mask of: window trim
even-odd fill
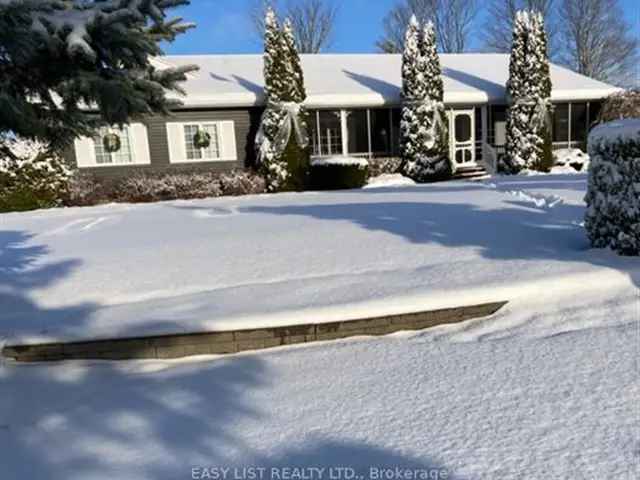
[[[180,131],[180,135],[182,139],[182,147],[184,151],[184,158],[172,158],[170,153],[169,158],[170,164],[182,164],[205,163],[238,162],[236,157],[224,157],[224,137],[222,133],[223,129],[223,124],[229,120],[194,120],[192,121],[169,122],[166,124],[167,136],[167,144],[171,141],[169,130],[170,125],[179,126]],[[205,157],[197,159],[191,159],[187,158],[187,151],[186,136],[184,130],[184,126],[196,125],[199,129],[206,125],[216,125],[216,131],[217,140],[219,157],[215,158]],[[235,122],[231,121],[233,125],[234,136],[235,134]],[[202,153],[207,149],[200,149]],[[232,142],[235,146],[235,137]],[[170,152],[172,146],[168,145]]]
[[[140,122],[133,122],[126,125],[128,128],[128,140],[130,143],[132,163],[97,163],[96,147],[96,143],[93,136],[83,136],[79,137],[74,140],[73,148],[75,163],[78,169],[125,168],[150,165],[151,161],[148,128],[147,124]],[[101,139],[104,134],[100,134]]]

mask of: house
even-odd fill
[[[185,104],[170,117],[152,117],[124,128],[120,133],[121,147],[116,153],[106,152],[100,139],[83,138],[76,141],[70,160],[80,168],[101,175],[127,175],[137,171],[167,171],[203,169],[226,170],[251,166],[255,163],[254,142],[264,104],[263,87],[263,59],[261,55],[208,55],[204,56],[166,56],[155,60],[158,67],[197,64],[201,70],[189,75],[184,87],[187,95],[181,99]],[[310,113],[311,154],[316,157],[342,155],[372,158],[398,157],[400,114],[401,56],[384,54],[324,54],[301,56],[308,96],[306,105]],[[497,156],[504,147],[507,103],[506,88],[509,68],[509,54],[441,54],[445,89],[444,98],[450,124],[450,154],[455,168],[478,167],[494,170]],[[599,111],[602,99],[619,90],[612,86],[578,74],[560,66],[551,65],[552,99],[555,106],[552,123],[553,148],[585,148],[587,133]],[[193,137],[198,128],[210,132],[211,142],[208,148],[196,148]]]

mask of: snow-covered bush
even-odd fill
[[[617,93],[610,96],[605,99],[598,119],[601,123],[630,118],[640,118],[640,89],[635,89]]]
[[[448,131],[443,100],[443,82],[439,57],[436,48],[436,36],[433,24],[429,22],[421,29],[418,21],[414,15],[408,26],[405,37],[405,45],[402,61],[402,94],[403,102],[400,127],[401,133],[401,151],[403,162],[403,173],[417,182],[425,182],[441,180],[449,177],[452,172],[448,148]]]
[[[589,171],[589,180],[586,198],[587,208],[585,219],[585,227],[592,245],[597,248],[610,248],[624,255],[640,255],[640,119],[629,119],[604,124],[594,129],[589,136],[589,153],[591,160]]]
[[[368,164],[367,160],[360,158],[356,158],[341,156],[336,157],[326,158],[312,160],[311,165],[311,183],[314,189],[323,190],[354,189],[363,187],[366,183],[368,175]]]
[[[390,174],[395,174],[401,171],[402,165],[402,159],[395,157],[385,157],[383,158],[376,158],[369,160],[369,175],[372,177],[376,177],[381,175]]]
[[[589,161],[589,156],[580,149],[560,149],[553,152],[554,160],[554,165],[553,169],[557,169],[559,167],[571,168],[576,171],[585,171],[588,169]]]
[[[553,163],[551,133],[551,115],[552,107],[550,99],[552,89],[547,51],[547,43],[543,17],[538,12],[520,11],[515,18],[507,89],[511,101],[507,117],[506,153],[501,159],[500,168],[504,173],[515,174],[524,169],[547,171],[551,168]]]
[[[67,204],[75,206],[83,206],[111,202],[139,203],[180,199],[195,199],[225,196],[237,196],[242,195],[264,193],[266,189],[264,178],[252,172],[239,170],[227,173],[203,172],[188,172],[157,174],[151,174],[139,173],[123,179],[104,179],[85,174],[76,175],[71,179]]]
[[[22,211],[56,206],[61,204],[66,196],[68,187],[68,181],[71,173],[64,161],[60,156],[50,151],[47,145],[39,142],[10,138],[5,138],[0,141],[0,211]]]

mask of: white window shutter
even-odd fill
[[[166,123],[167,133],[167,137],[170,163],[182,162],[186,162],[186,152],[183,123]]]
[[[221,148],[221,160],[237,160],[237,155],[235,131],[235,126],[233,121],[223,121],[219,123],[219,137]]]
[[[131,138],[133,147],[133,152],[134,156],[133,161],[136,164],[151,164],[147,128],[143,123],[135,123],[130,125]]]
[[[75,140],[75,152],[77,167],[79,168],[88,167],[92,167],[96,166],[96,159],[95,152],[94,143],[93,139],[86,137],[81,137]]]

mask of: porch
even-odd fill
[[[370,159],[400,158],[400,131],[401,109],[397,106],[375,108],[337,109],[320,109],[310,110],[309,128],[312,142],[312,156],[316,158],[346,155]],[[507,105],[486,104],[482,105],[447,105],[447,114],[449,130],[449,154],[454,172],[469,171],[496,173],[498,160],[505,150]],[[552,118],[552,137],[554,150],[576,148],[586,152],[586,139],[591,126],[597,117],[601,106],[600,102],[566,102],[556,104]]]

